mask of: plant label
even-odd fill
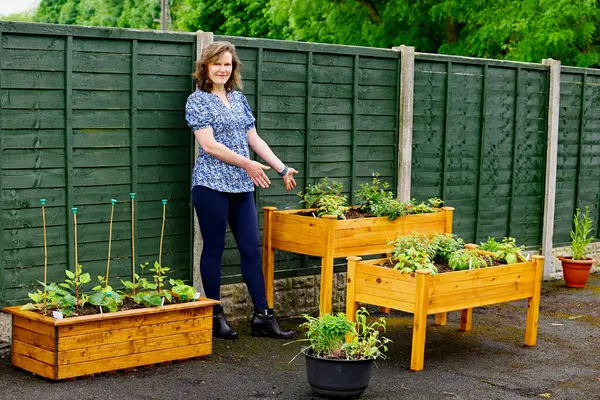
[[[58,311],[53,311],[53,317],[56,319],[63,319],[63,315],[62,312]]]
[[[164,305],[165,298],[163,297],[162,299],[161,306],[165,306]]]
[[[201,294],[200,292],[196,292],[194,296],[194,300],[196,300],[200,298]]]
[[[101,306],[99,306],[100,314],[103,314],[103,311]]]

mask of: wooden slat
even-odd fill
[[[25,356],[20,354],[12,354],[12,364],[17,367],[21,368],[34,373],[43,377],[50,379],[56,379],[53,366],[36,360]]]
[[[212,341],[198,345],[184,346],[174,349],[169,349],[151,352],[136,354],[80,363],[64,366],[58,368],[58,379],[64,379],[89,374],[115,370],[163,362],[207,355],[211,353],[212,349]]]
[[[273,238],[271,244],[272,248],[307,255],[318,256],[322,256],[324,253],[324,247],[319,245],[320,246],[310,246],[297,243],[293,241],[284,241]]]
[[[335,239],[335,248],[351,247],[378,244],[387,244],[400,236],[417,233],[424,233],[443,232],[444,225],[437,223],[427,223],[418,225],[398,225],[393,229],[386,229],[381,231],[375,230],[358,229],[354,230],[343,230],[341,235],[349,237],[339,237]]]
[[[364,287],[371,287],[377,289],[386,290],[392,292],[400,299],[405,299],[408,301],[414,299],[416,286],[413,282],[407,282],[400,280],[373,275],[365,274],[359,271],[356,275],[356,283],[359,288]]]
[[[116,357],[176,348],[207,343],[212,341],[212,332],[209,328],[204,330],[153,338],[136,340],[120,343],[96,346],[73,350],[61,351],[58,356],[58,365],[65,365]]]
[[[55,338],[56,336],[55,328],[51,325],[46,324],[15,315],[13,318],[13,327],[19,327],[51,338]]]
[[[63,326],[59,328],[59,338],[107,331],[113,331],[119,329],[124,329],[131,328],[133,321],[129,318],[119,318],[121,319],[100,320],[72,325]],[[135,318],[135,325],[139,327],[143,326],[154,325],[169,322],[173,322],[202,317],[206,317],[212,314],[208,306],[201,308],[178,310],[156,314],[145,315]]]
[[[278,230],[280,229],[272,229],[272,240],[275,240],[285,242],[292,242],[301,245],[320,248],[324,246],[327,237],[325,232],[308,228],[302,229],[302,227],[293,226],[289,226],[288,229]]]
[[[358,303],[364,303],[386,307],[407,312],[414,312],[414,300],[411,302],[401,301],[395,298],[393,294],[373,288],[365,287],[357,288],[355,300]]]
[[[472,277],[472,279],[464,279],[451,282],[439,283],[433,280],[435,283],[430,286],[430,295],[434,296],[438,293],[443,293],[458,292],[466,290],[471,290],[477,288],[483,288],[506,283],[518,283],[531,281],[535,276],[535,271],[527,270],[520,271],[504,273],[500,272],[499,274],[480,277]]]
[[[359,218],[361,219],[344,220],[336,221],[338,225],[335,229],[349,229],[369,227],[375,225],[374,220],[384,223],[391,223],[401,225],[405,225],[412,226],[410,225],[418,226],[422,224],[429,223],[443,222],[445,219],[444,213],[440,212],[433,213],[410,215],[398,218],[393,221],[389,221],[387,217]]]
[[[334,258],[352,256],[357,256],[377,254],[389,252],[391,249],[393,247],[384,243],[374,245],[370,246],[358,246],[339,248],[338,247],[334,248]]]
[[[89,333],[89,334],[66,337],[59,337],[58,342],[58,347],[59,351],[104,345],[112,343],[119,343],[146,338],[166,336],[172,334],[190,332],[195,332],[210,328],[212,323],[212,318],[201,317],[189,320],[184,322],[178,321],[154,325],[128,328],[112,331]]]
[[[55,338],[39,334],[39,333],[30,331],[19,327],[13,326],[12,331],[13,336],[13,340],[17,340],[24,343],[53,352],[56,350],[56,342]]]
[[[511,301],[531,297],[533,294],[533,281],[528,282],[503,284],[492,287],[483,288],[444,295],[440,295],[430,298],[430,302],[428,308],[428,314],[482,306],[492,304]]]
[[[12,345],[12,352],[16,354],[20,354],[39,361],[50,365],[54,365],[55,359],[55,353],[51,351],[38,347],[32,345],[18,340],[13,340]]]

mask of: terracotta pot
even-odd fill
[[[562,264],[564,278],[566,286],[576,288],[583,288],[589,278],[591,267],[597,261],[593,259],[573,260],[571,256],[558,257]]]

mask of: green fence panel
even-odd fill
[[[417,54],[415,62],[415,82],[413,135],[412,196],[421,201],[437,195],[449,205],[455,207],[454,232],[465,240],[477,242],[486,240],[489,235],[499,238],[510,236],[527,245],[539,245],[541,241],[541,224],[543,209],[546,139],[547,89],[547,67],[539,65],[421,54]]]
[[[111,262],[111,284],[120,288],[119,278],[131,280],[132,262],[132,225],[130,192],[137,193],[135,207],[135,264],[158,259],[162,217],[162,198],[168,199],[162,263],[173,268],[173,277],[191,279],[190,181],[191,161],[190,133],[184,118],[185,101],[192,87],[190,77],[195,56],[196,37],[192,34],[171,34],[110,29],[0,22],[0,77],[0,162],[1,222],[0,261],[2,305],[21,303],[43,277],[43,230],[39,198],[47,198],[48,281],[64,280],[64,268],[74,268],[74,231],[71,207],[78,207],[78,260],[92,276],[103,275],[106,269],[111,198],[119,199],[115,209]]]
[[[600,72],[596,70],[576,68],[561,67],[561,76],[559,124],[559,146],[557,162],[557,176],[555,221],[553,238],[555,245],[564,245],[570,242],[570,232],[575,211],[579,207],[583,212],[588,205],[594,221],[594,229],[592,233],[597,239],[600,235],[600,98]]]
[[[342,183],[350,200],[353,192],[377,172],[394,188],[397,177],[398,102],[400,66],[400,53],[390,50],[220,36],[215,36],[215,40],[228,40],[234,44],[243,63],[242,72],[245,93],[256,118],[259,133],[283,161],[299,170],[296,180],[300,189],[326,176]],[[268,189],[256,189],[256,199],[262,227],[262,207],[301,208],[296,193],[287,193],[273,170],[268,173],[274,184]],[[276,252],[276,278],[318,273],[321,261],[283,252]],[[233,238],[229,234],[223,264],[223,282],[236,282],[240,280],[239,259]]]

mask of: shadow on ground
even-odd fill
[[[393,340],[387,360],[378,362],[371,384],[361,399],[550,399],[577,400],[600,399],[600,275],[593,275],[586,289],[568,289],[561,281],[545,282],[543,286],[537,346],[530,348],[523,346],[527,302],[520,301],[474,309],[472,332],[459,332],[459,313],[449,313],[447,326],[436,328],[430,315],[425,354],[425,370],[411,373],[409,366],[412,326],[411,315],[395,312],[388,316],[388,336]],[[104,399],[215,399],[321,399],[312,394],[306,382],[302,355],[290,362],[300,349],[301,342],[284,346],[282,341],[250,337],[248,324],[237,324],[241,338],[232,342],[215,339],[213,355],[206,358],[128,372],[58,383],[50,382],[11,366],[9,352],[5,351],[0,357],[0,399]],[[297,328],[300,320],[289,320],[282,324],[289,328]],[[371,307],[372,315],[379,316],[377,309]]]

